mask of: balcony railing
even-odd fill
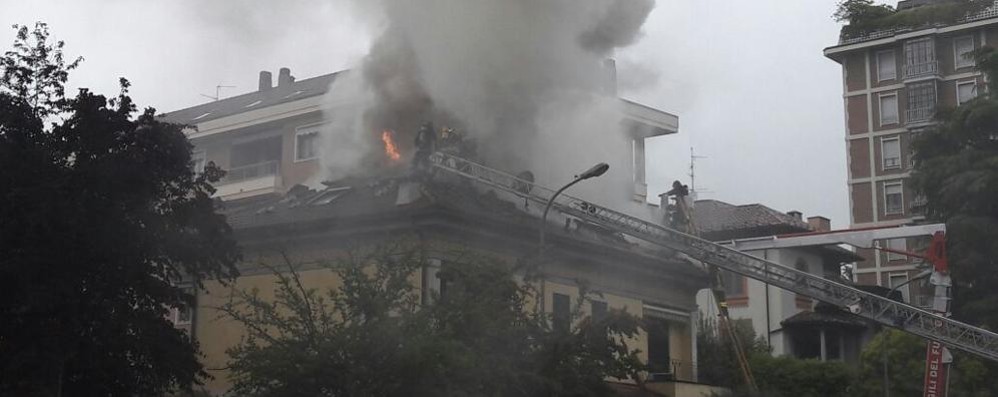
[[[900,33],[911,31],[918,29],[928,28],[933,26],[924,25],[926,26],[903,26],[873,31],[853,37],[840,37],[839,45],[844,45],[873,40],[886,37],[890,37]],[[956,20],[952,25],[972,22],[987,19],[998,17],[998,1],[993,5],[978,12]]]
[[[939,75],[938,61],[930,61],[912,64],[907,64],[903,65],[903,70],[902,75],[904,79],[911,79]]]
[[[277,175],[279,164],[277,161],[269,161],[229,169],[222,182],[224,184],[233,183],[258,178]]]
[[[919,195],[913,198],[908,204],[909,209],[909,213],[915,216],[925,216],[926,210],[927,200],[925,196]]]
[[[906,110],[906,124],[921,123],[927,122],[931,120],[934,116],[935,112],[935,107],[923,107],[919,108],[911,108]]]
[[[900,168],[901,164],[901,161],[899,157],[885,157],[883,160],[883,167],[885,170],[889,169],[893,169]]]

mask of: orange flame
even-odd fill
[[[394,140],[394,131],[390,130],[384,130],[381,135],[381,139],[384,143],[386,155],[393,161],[398,161],[401,157],[400,153]]]

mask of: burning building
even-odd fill
[[[278,258],[276,252],[286,252],[306,263],[301,275],[312,288],[335,287],[337,282],[318,272],[317,260],[338,256],[349,247],[389,241],[403,235],[417,235],[439,262],[448,260],[446,252],[432,247],[459,245],[512,261],[536,250],[539,209],[514,198],[469,185],[465,181],[439,176],[413,184],[412,163],[417,148],[415,134],[404,134],[390,128],[369,133],[378,150],[363,160],[365,170],[348,177],[316,183],[327,175],[320,160],[322,130],[328,127],[329,90],[344,72],[295,81],[287,69],[280,70],[277,87],[271,85],[270,73],[262,72],[258,91],[165,114],[164,119],[193,126],[188,135],[195,146],[195,168],[212,162],[229,172],[215,187],[247,259],[234,287],[272,290],[274,276],[253,264]],[[594,290],[602,293],[606,307],[623,309],[644,319],[648,326],[636,342],[643,358],[657,370],[650,378],[660,380],[695,381],[696,292],[707,285],[706,275],[687,264],[646,249],[620,235],[562,214],[551,214],[547,255],[550,260],[543,283],[545,310],[554,313],[569,307],[579,288],[575,280],[586,279]],[[632,165],[624,171],[633,186],[620,194],[629,198],[630,205],[652,219],[661,220],[660,208],[645,201],[643,139],[677,132],[678,117],[630,101],[617,100],[628,145],[606,153]],[[209,281],[207,291],[199,292],[195,311],[180,316],[203,347],[207,368],[224,368],[228,359],[225,351],[240,339],[241,330],[235,323],[220,319],[215,308],[230,295],[227,288]],[[436,149],[469,153],[458,130],[433,127]],[[229,384],[224,370],[215,370],[209,388],[213,392],[224,392]],[[433,268],[426,268],[420,276],[425,291],[431,291]],[[677,387],[671,381],[657,387]]]

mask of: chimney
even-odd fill
[[[603,93],[608,96],[616,97],[618,93],[617,86],[617,70],[615,60],[611,58],[604,60],[604,76],[606,80],[603,83]]]
[[[792,210],[786,213],[798,221],[799,221],[803,222],[802,213],[796,210]]]
[[[818,232],[826,232],[831,230],[830,223],[830,219],[822,216],[812,216],[807,218],[807,221],[811,230]]]
[[[278,87],[286,87],[291,85],[294,81],[294,77],[291,76],[290,69],[285,67],[279,70],[278,83]]]
[[[268,90],[272,88],[272,76],[271,72],[267,71],[261,71],[259,75],[259,91],[263,91]]]

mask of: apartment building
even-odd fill
[[[246,257],[237,282],[228,286],[209,281],[205,291],[198,291],[196,308],[171,314],[179,325],[190,331],[202,346],[205,363],[214,377],[206,386],[211,394],[224,394],[229,387],[226,350],[238,342],[242,331],[238,324],[220,317],[216,307],[227,299],[230,288],[257,288],[265,294],[273,290],[275,277],[260,264],[282,260],[278,252],[286,253],[303,265],[298,269],[307,288],[336,288],[340,282],[318,263],[341,256],[350,247],[373,245],[415,235],[436,262],[451,261],[456,246],[514,262],[537,249],[537,220],[542,209],[525,205],[521,198],[499,192],[474,190],[464,180],[435,175],[432,183],[409,177],[409,164],[398,160],[377,162],[367,174],[340,180],[312,183],[320,174],[318,143],[323,126],[340,110],[356,104],[329,91],[339,73],[295,81],[287,68],[281,70],[275,87],[268,72],[261,72],[257,91],[164,114],[164,120],[192,126],[188,134],[195,147],[196,168],[211,161],[229,173],[216,186],[216,196],[225,201],[225,212]],[[541,288],[545,311],[560,319],[578,303],[579,280],[588,280],[587,287],[601,294],[596,303],[583,309],[594,315],[609,309],[623,309],[642,318],[648,326],[631,344],[654,370],[649,376],[656,389],[674,395],[701,395],[695,381],[696,291],[707,286],[706,274],[677,259],[663,256],[617,234],[552,211],[549,218],[545,273]],[[635,189],[623,192],[637,209],[659,210],[645,202],[644,163],[644,138],[677,133],[677,116],[622,99],[620,111],[631,145],[608,150],[608,154],[630,158]],[[440,291],[441,283],[431,265],[413,276],[422,292]],[[650,218],[662,220],[661,213]]]
[[[992,7],[948,23],[899,27],[841,37],[839,43],[824,50],[825,56],[841,64],[845,115],[845,137],[847,144],[849,198],[852,228],[916,223],[923,220],[924,199],[915,194],[907,181],[913,166],[911,143],[916,134],[935,123],[934,117],[940,109],[955,107],[974,98],[985,86],[982,74],[977,70],[971,54],[981,47],[998,44],[998,9]],[[904,255],[861,249],[858,253],[868,260],[856,264],[855,279],[858,283],[891,288],[905,282],[916,273],[916,263]],[[931,291],[923,285],[913,283],[900,288],[906,302],[925,307],[931,304]],[[927,239],[898,239],[878,242],[879,246],[908,251],[922,251],[927,245]],[[914,8],[932,6],[940,1],[899,1],[896,13],[910,12]]]

